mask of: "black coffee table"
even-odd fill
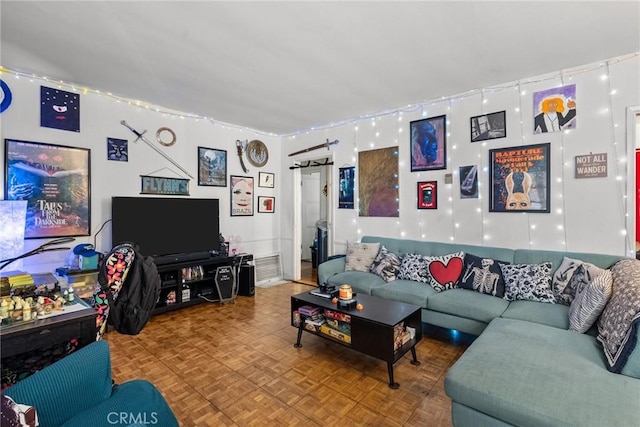
[[[293,346],[302,347],[301,340],[303,331],[319,336],[365,354],[387,362],[389,381],[389,387],[396,389],[400,385],[394,381],[393,364],[401,358],[410,350],[412,355],[411,365],[419,365],[416,354],[415,346],[422,338],[421,308],[417,306],[385,299],[363,294],[357,294],[354,298],[363,306],[363,310],[349,310],[340,308],[329,299],[313,295],[309,291],[291,297],[291,325],[298,328],[297,342]],[[336,338],[321,332],[305,329],[305,316],[301,315],[299,319],[299,325],[294,324],[297,317],[293,315],[300,307],[307,305],[320,308],[350,316],[350,342]],[[401,323],[416,330],[414,337],[398,348],[395,345],[394,328]]]

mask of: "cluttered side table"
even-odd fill
[[[0,340],[2,364],[2,385],[3,389],[74,351],[96,340],[96,310],[78,297],[75,304],[63,306],[63,310],[54,311],[51,315],[28,321],[14,322],[9,325],[0,325]]]

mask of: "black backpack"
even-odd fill
[[[160,294],[161,282],[154,260],[151,256],[145,256],[141,253],[136,245],[131,245],[135,253],[134,259],[131,265],[124,282],[115,300],[109,288],[106,278],[106,272],[104,266],[99,271],[99,282],[108,299],[110,308],[107,321],[120,333],[130,335],[136,335],[141,331],[151,317],[151,313],[159,299]]]

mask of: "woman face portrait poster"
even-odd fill
[[[231,216],[253,216],[253,200],[254,186],[252,177],[238,176],[231,176]]]

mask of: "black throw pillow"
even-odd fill
[[[499,264],[509,264],[509,263],[488,258],[483,258],[467,253],[464,258],[464,265],[463,270],[458,287],[502,298],[505,292],[505,282]]]

